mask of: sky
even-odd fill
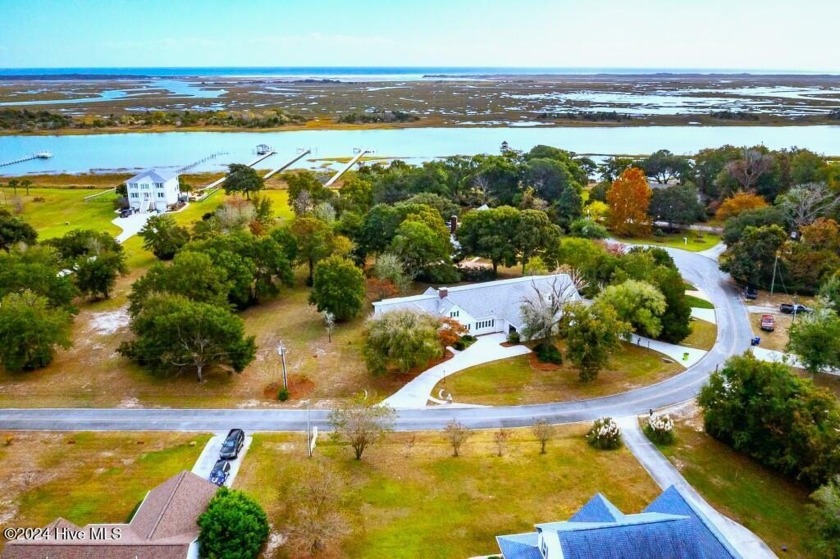
[[[621,68],[675,68],[816,71],[840,72],[840,0],[469,0],[245,0],[0,0],[0,68],[241,66],[441,66]]]

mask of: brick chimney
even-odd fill
[[[448,288],[446,287],[442,287],[438,289],[439,298],[442,299],[447,297],[448,295]]]

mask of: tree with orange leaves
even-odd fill
[[[630,167],[624,171],[613,183],[607,194],[607,201],[610,207],[609,225],[614,235],[635,237],[649,235],[651,231],[651,225],[647,212],[652,194],[644,173],[640,168]]]
[[[441,325],[438,331],[438,338],[443,348],[451,346],[457,342],[461,336],[465,335],[468,331],[466,327],[454,318],[444,317],[440,320]]]
[[[725,220],[738,215],[748,210],[756,209],[764,207],[768,205],[763,197],[749,192],[739,192],[723,201],[716,213],[716,217],[721,220]]]

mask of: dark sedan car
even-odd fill
[[[222,486],[229,477],[231,469],[231,463],[226,460],[218,460],[211,471],[209,478],[210,481],[218,486]]]
[[[241,429],[231,429],[222,446],[220,457],[221,459],[228,460],[237,458],[240,451],[244,443],[245,435],[244,431]]]

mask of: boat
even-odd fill
[[[259,144],[256,148],[256,153],[259,155],[265,155],[271,152],[273,150],[272,149],[269,145],[265,144]]]
[[[36,159],[37,158],[44,159],[48,159],[54,156],[53,155],[50,151],[40,151],[35,154]]]

